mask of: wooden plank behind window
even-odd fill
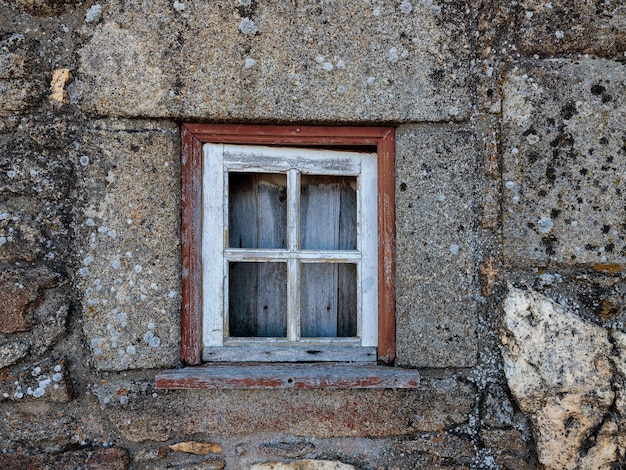
[[[301,179],[300,211],[301,229],[301,249],[307,249],[356,250],[356,229],[357,212],[355,178],[345,177],[328,177],[303,175]]]
[[[229,215],[229,248],[286,248],[286,175],[281,175],[254,173],[229,173]]]
[[[301,181],[300,219],[301,223],[301,249],[350,250],[356,249],[356,236],[357,216],[355,178],[335,177],[327,177],[303,175]],[[331,337],[356,335],[356,290],[355,271],[351,272],[337,264],[306,263],[302,265],[300,313],[303,337]]]
[[[272,263],[230,262],[229,267],[229,337],[286,337],[286,288],[287,282],[286,263]]]

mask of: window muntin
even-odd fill
[[[322,360],[336,360],[337,346],[362,348],[361,354],[351,350],[348,356],[371,360],[377,342],[378,250],[377,227],[377,155],[369,153],[237,145],[205,144],[203,172],[203,297],[213,301],[203,303],[203,360],[236,360],[244,353],[236,347],[263,346],[262,358],[281,360],[282,355],[274,353],[272,345],[334,347],[336,352],[332,359],[321,353],[317,358]]]

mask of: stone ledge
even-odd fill
[[[163,371],[156,376],[156,387],[162,389],[275,389],[279,388],[308,389],[328,388],[332,389],[375,388],[417,388],[420,382],[419,373],[415,370],[369,365],[337,364],[285,364],[246,363],[242,364],[214,364],[197,367]]]

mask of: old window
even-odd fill
[[[280,361],[376,361],[378,310],[377,153],[364,152],[205,143],[203,149],[202,295],[211,302],[203,301],[203,361]]]
[[[158,388],[273,388],[277,386],[302,387],[414,387],[420,381],[416,372],[367,366],[372,363],[392,363],[395,357],[394,272],[394,129],[386,128],[184,124],[182,132],[183,159],[182,242],[183,272],[183,295],[181,337],[181,358],[186,365],[212,364],[208,367],[164,371],[157,376]],[[274,367],[260,369],[248,363],[274,360]],[[338,362],[354,364],[348,369],[336,369]],[[294,363],[308,362],[306,369]]]

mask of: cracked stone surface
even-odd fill
[[[547,297],[535,292],[511,288],[504,302],[504,334],[502,338],[504,367],[509,388],[521,408],[532,420],[535,428],[539,461],[548,469],[609,469],[618,459],[617,425],[609,412],[614,403],[615,395],[612,389],[614,366],[610,360],[613,348],[607,332],[602,328],[585,322]]]

